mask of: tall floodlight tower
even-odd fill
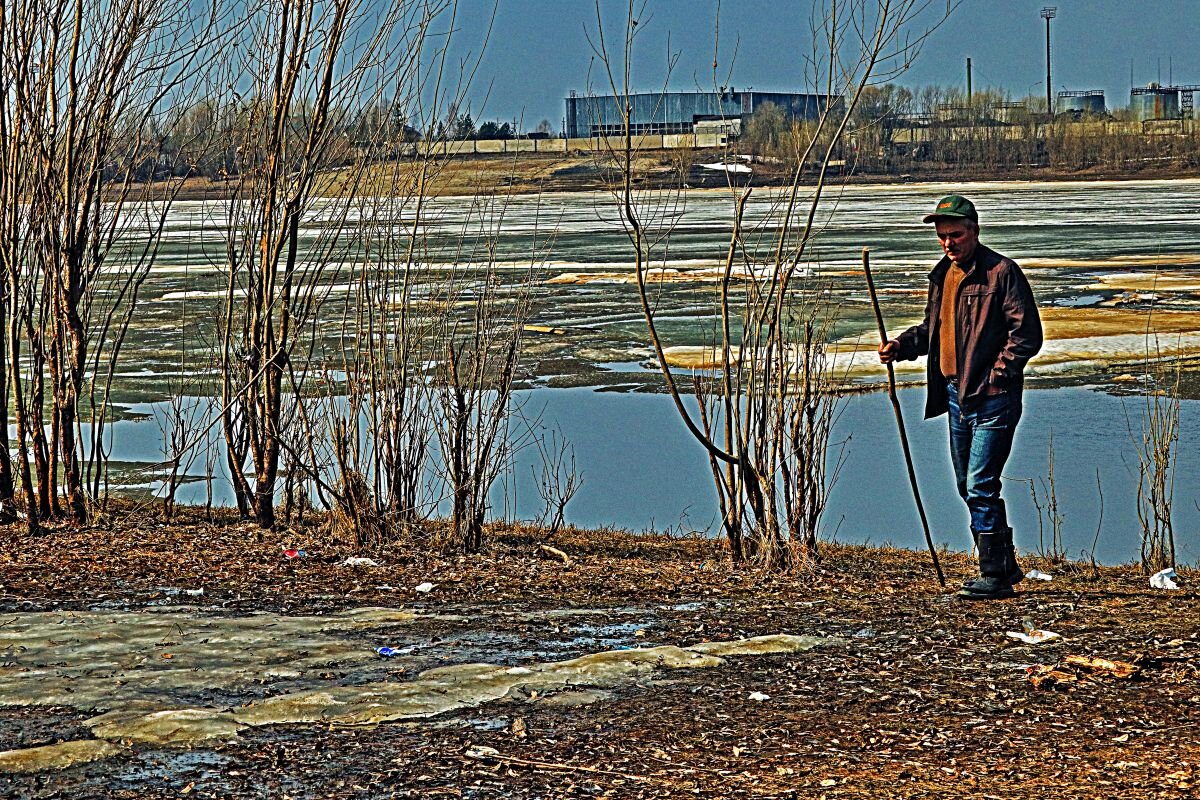
[[[1053,118],[1054,113],[1053,96],[1053,88],[1051,80],[1051,50],[1050,21],[1056,17],[1057,8],[1048,6],[1042,8],[1040,16],[1046,20],[1046,70],[1047,76],[1046,81],[1047,111],[1050,118]]]

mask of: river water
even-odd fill
[[[853,187],[829,195],[804,266],[840,308],[834,335],[844,342],[870,342],[873,325],[858,268],[861,248],[870,247],[889,322],[896,329],[919,317],[924,276],[938,255],[936,241],[918,219],[942,193],[958,190],[972,197],[982,213],[983,241],[1025,265],[1054,338],[1030,370],[1034,376],[1004,490],[1023,550],[1038,549],[1038,517],[1027,482],[1046,480],[1048,447],[1053,434],[1057,493],[1067,551],[1074,556],[1093,549],[1103,562],[1130,561],[1138,551],[1136,434],[1145,400],[1103,392],[1117,370],[1136,378],[1147,341],[1144,322],[1130,328],[1131,314],[1175,316],[1159,347],[1193,351],[1200,326],[1200,185],[1196,181]],[[566,512],[569,521],[583,526],[709,532],[715,527],[715,505],[707,462],[658,388],[629,271],[629,248],[610,198],[602,194],[516,197],[498,218],[467,199],[439,200],[425,223],[431,274],[480,266],[457,247],[464,230],[485,230],[492,239],[502,276],[514,286],[533,272],[533,323],[566,333],[529,336],[522,412],[568,437],[585,482]],[[113,427],[113,459],[131,467],[161,460],[162,399],[174,393],[195,393],[212,370],[187,342],[209,341],[219,287],[223,203],[179,203],[171,214],[161,255],[142,292],[146,304],[123,361],[117,396],[133,414]],[[887,397],[877,392],[845,399],[834,439],[844,443],[845,464],[831,492],[825,534],[840,541],[919,547],[923,542]],[[683,199],[647,195],[643,205],[665,236],[655,262],[664,269],[701,272],[719,264],[728,240],[732,201],[726,192],[689,192]],[[969,546],[965,511],[952,488],[944,419],[921,422],[922,388],[901,391],[931,524],[938,542],[958,550]],[[1196,560],[1200,463],[1196,402],[1183,401],[1175,494],[1176,528],[1183,560]],[[709,342],[711,283],[700,277],[661,286],[663,332],[672,347],[699,347]],[[507,473],[497,512],[528,519],[539,511],[531,475],[532,452],[525,451]],[[780,193],[758,189],[747,208],[750,252],[770,250]],[[854,380],[880,381],[878,364],[862,354],[844,357]],[[327,278],[332,298],[349,291],[350,274],[334,270]],[[301,247],[316,248],[324,224],[318,216],[306,228]],[[179,494],[182,501],[203,501],[207,487],[191,483]],[[228,490],[219,480],[213,490],[217,501],[228,501]],[[921,365],[911,365],[901,376],[919,379]],[[145,483],[126,470],[129,484]]]
[[[583,486],[567,508],[568,522],[585,527],[659,531],[678,535],[712,533],[719,525],[714,490],[704,451],[688,433],[669,398],[662,394],[605,392],[582,388],[532,390],[517,395],[523,416],[562,434],[573,448]],[[1138,455],[1135,443],[1146,399],[1116,396],[1087,386],[1027,390],[1024,415],[1005,475],[1004,492],[1016,538],[1023,551],[1049,550],[1052,525],[1034,505],[1028,481],[1035,480],[1043,507],[1049,478],[1049,448],[1053,437],[1055,487],[1066,553],[1076,558],[1093,553],[1101,563],[1122,563],[1137,558],[1140,527],[1137,514]],[[832,438],[846,460],[830,491],[824,537],[847,543],[871,543],[923,549],[923,533],[906,472],[891,406],[885,392],[848,397]],[[899,392],[924,503],[936,543],[960,550],[970,547],[966,509],[954,491],[944,417],[922,422],[924,390],[909,389]],[[1174,519],[1180,559],[1191,564],[1200,556],[1200,490],[1196,478],[1200,472],[1200,400],[1182,401]],[[515,519],[535,519],[543,508],[534,479],[540,462],[534,450],[523,450],[502,477],[493,498],[497,513]],[[128,465],[161,460],[161,424],[145,419],[119,421],[114,427],[114,459]],[[200,479],[179,488],[179,502],[205,503],[210,485]],[[211,486],[217,504],[233,502],[221,463]],[[135,484],[158,491],[162,483],[142,477]],[[162,406],[148,405],[135,409],[143,413],[162,415]],[[205,472],[199,461],[189,471],[196,479]]]

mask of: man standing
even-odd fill
[[[1042,329],[1034,298],[1026,277],[1015,262],[979,243],[978,215],[972,202],[956,194],[943,198],[923,222],[933,223],[945,255],[930,274],[925,320],[878,348],[882,364],[928,355],[926,419],[948,412],[951,456],[958,491],[969,509],[971,530],[978,552],[980,576],[964,584],[958,595],[975,601],[1012,597],[1014,585],[1025,576],[1016,562],[1012,535],[1001,494],[1001,474],[1010,452],[1016,427],[1022,413],[1023,367],[1042,345]]]

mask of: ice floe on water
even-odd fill
[[[224,298],[228,293],[224,290],[184,290],[166,292],[157,298],[160,302],[164,301],[168,302],[192,299],[215,299]],[[245,290],[235,290],[235,296],[245,296]]]
[[[1097,280],[1090,288],[1161,291],[1166,292],[1200,292],[1200,271],[1174,272],[1162,272],[1157,270],[1154,264],[1147,264],[1149,271],[1116,273],[1096,276]],[[1200,254],[1187,257],[1189,264],[1200,264]]]
[[[1145,334],[1133,333],[1047,341],[1029,371],[1034,375],[1071,370],[1090,365],[1100,367],[1110,365],[1115,362],[1148,362],[1182,356],[1194,355],[1200,351],[1200,332],[1166,334],[1148,339]]]
[[[1116,256],[1109,258],[1045,258],[1037,257],[1021,259],[1020,263],[1023,269],[1035,270],[1044,269],[1068,269],[1077,270],[1143,268],[1140,272],[1110,274],[1097,276],[1101,282],[1118,282],[1124,279],[1147,279],[1147,269],[1153,276],[1155,270],[1163,267],[1200,266],[1200,253],[1179,253],[1177,254],[1152,254]],[[1170,279],[1176,277],[1171,273],[1159,273],[1159,278]]]

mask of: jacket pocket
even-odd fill
[[[987,333],[982,328],[986,326],[986,322],[994,309],[1000,301],[1000,294],[996,289],[985,286],[972,286],[962,288],[959,297],[959,308],[960,318],[966,334],[975,340]]]
[[[960,302],[968,305],[977,306],[985,306],[991,303],[999,292],[996,288],[987,286],[971,286],[969,287],[963,287],[960,291]]]

